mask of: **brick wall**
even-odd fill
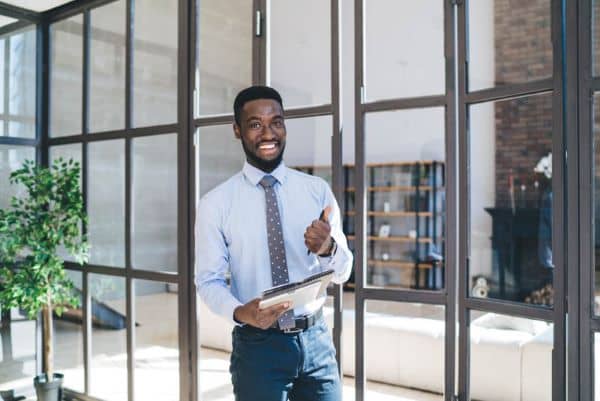
[[[509,178],[511,171],[515,181],[515,190],[518,197],[521,184],[526,185],[526,196],[533,201],[535,195],[533,184],[535,180],[542,181],[533,173],[533,169],[539,160],[551,150],[552,122],[552,94],[546,94],[517,99],[495,102],[496,152],[496,206],[504,206],[509,197]],[[552,76],[552,48],[550,32],[550,0],[495,0],[495,74],[496,86],[507,84],[527,82]]]

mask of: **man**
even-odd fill
[[[333,282],[342,283],[350,276],[352,256],[341,228],[340,211],[332,192],[322,179],[287,168],[282,160],[286,142],[286,133],[281,96],[270,87],[254,86],[240,91],[234,102],[235,123],[233,127],[236,138],[240,139],[246,158],[243,170],[204,196],[199,202],[196,229],[196,282],[199,294],[210,309],[235,323],[230,369],[235,396],[237,401],[303,401],[338,401],[340,397],[340,380],[331,336],[322,316],[322,307],[326,295],[307,305],[278,304],[261,310],[258,298],[263,291],[274,286],[301,280],[310,275],[329,269],[335,270]],[[226,274],[230,270],[230,288],[226,283]]]

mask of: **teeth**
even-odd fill
[[[260,145],[260,149],[271,149],[275,148],[275,144],[271,143],[272,144],[266,144]]]

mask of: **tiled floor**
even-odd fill
[[[177,300],[175,294],[163,294],[136,297],[137,327],[135,361],[135,392],[137,400],[179,400],[177,329]],[[92,395],[108,400],[125,401],[127,397],[127,376],[126,339],[124,330],[106,330],[94,329],[91,367]],[[35,325],[29,321],[13,323],[11,335],[12,361],[5,360],[4,353],[0,364],[0,389],[19,388],[19,394],[33,395],[31,383],[35,368],[33,350]],[[83,390],[83,360],[81,326],[73,323],[56,322],[56,366],[65,376],[66,386],[78,390]],[[218,401],[233,400],[229,371],[229,353],[208,349],[200,349],[200,388],[203,401]],[[443,396],[394,386],[369,382],[367,388],[367,400],[388,401],[422,401],[441,400]],[[374,303],[367,306],[369,310],[395,314],[424,316],[443,319],[443,308],[424,305],[398,305]],[[354,378],[344,378],[344,400],[354,400]],[[111,305],[118,310],[123,311],[122,303],[116,302]],[[351,294],[347,294],[346,307],[352,306]]]

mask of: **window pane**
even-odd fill
[[[36,330],[36,324],[35,320],[30,320],[16,308],[11,310],[2,310],[3,314],[2,319],[3,323],[0,329],[0,347],[1,351],[0,366],[0,389],[4,390],[15,389],[15,395],[23,395],[34,396],[34,392],[32,380],[36,373],[36,344],[35,340]]]
[[[179,401],[179,365],[177,285],[168,283],[142,280],[135,280],[135,306],[136,320],[135,381],[135,399],[142,401],[151,400]]]
[[[34,26],[10,37],[10,65],[9,70],[8,119],[9,123],[8,136],[18,137],[35,138],[36,87],[36,31]]]
[[[595,296],[600,295],[600,93],[595,93],[593,97],[593,133],[594,137],[593,160],[594,165],[593,168],[594,173],[593,178],[594,219],[593,224],[594,229],[593,234],[594,254],[593,258],[594,262],[595,282]],[[600,308],[595,307],[595,314],[600,314]]]
[[[125,124],[125,0],[119,1],[91,10],[90,75],[90,95],[89,128],[90,132],[123,129]]]
[[[76,292],[80,299],[80,307],[66,310],[60,318],[54,316],[55,344],[55,370],[60,373],[64,374],[64,387],[80,392],[84,392],[84,360],[83,351],[82,312],[81,305],[82,274],[78,272],[67,270],[67,276],[73,281]]]
[[[551,0],[531,1],[521,1],[480,0],[468,2],[468,13],[469,91],[511,84],[522,83],[552,77],[553,53],[551,37]]]
[[[221,1],[217,0],[206,0],[199,2],[198,14],[199,20],[197,42],[197,78],[196,89],[197,93],[196,116],[204,115],[232,113],[234,98],[241,89],[251,85],[252,79],[253,5],[252,0]]]
[[[591,4],[592,32],[591,31],[592,39],[592,72],[594,76],[600,75],[600,1],[596,0],[592,0]]]
[[[18,187],[14,185],[9,185],[9,177],[12,172],[22,167],[23,162],[26,160],[35,160],[35,149],[31,147],[27,147],[6,145],[0,145],[0,188],[3,188],[0,192],[0,209],[9,208],[11,198],[16,195],[21,196],[25,194],[25,188],[22,186]]]
[[[444,24],[444,5],[442,0],[410,1],[384,0],[373,2],[364,2],[365,6],[364,24],[365,28],[364,42],[365,88],[367,101],[441,94],[445,92]],[[414,45],[417,39],[419,45]]]
[[[470,395],[473,400],[525,400],[548,401],[552,399],[552,365],[553,337],[553,325],[546,322],[492,313],[472,312],[480,316],[473,318],[470,328],[470,359],[469,363],[470,377]]]
[[[89,158],[88,163],[89,167],[88,178],[88,231],[90,248],[90,263],[108,266],[124,267],[125,263],[125,185],[124,181],[125,175],[125,154],[124,150],[125,144],[124,140],[116,140],[112,141],[92,142],[88,145]]]
[[[173,134],[138,138],[133,140],[133,178],[132,201],[133,216],[132,233],[132,252],[133,264],[134,268],[167,271],[177,271],[177,140],[177,136]]]
[[[434,305],[376,301],[367,301],[364,330],[366,375],[367,379],[366,394],[366,401],[375,401],[383,399],[397,401],[428,401],[443,400],[444,385],[445,311],[443,305]],[[343,345],[346,354],[353,354],[352,344],[346,344],[347,340]],[[355,330],[354,323],[344,326],[351,332]],[[354,373],[354,367],[349,365],[347,373]]]
[[[49,148],[49,163],[51,164],[57,159],[62,157],[66,161],[72,159],[76,162],[78,162],[81,168],[82,148],[82,144],[71,144],[67,145],[53,146]],[[75,262],[75,259],[71,257],[63,246],[58,249],[58,253],[63,259],[68,261]],[[81,189],[82,180],[80,175],[80,187]]]
[[[50,25],[50,135],[54,137],[81,134],[82,110],[82,77],[83,49],[82,39],[83,22],[81,14]]]
[[[285,108],[331,103],[331,31],[330,2],[319,0],[305,0],[301,2],[294,0],[270,0],[269,5],[268,28],[268,82],[282,94]],[[310,23],[310,30],[306,24],[308,19]]]
[[[135,4],[133,72],[134,87],[133,92],[133,118],[135,127],[174,123],[177,121],[177,69],[178,65],[177,50],[177,32],[178,1],[174,0],[157,2],[153,0],[137,0]]]
[[[89,289],[92,300],[93,325],[92,336],[92,355],[90,375],[91,379],[91,388],[90,395],[108,401],[127,401],[127,363],[125,278],[96,274],[89,274]]]
[[[445,191],[444,187],[445,165],[445,108],[420,109],[373,113],[366,114],[367,200],[367,285],[392,288],[409,288],[433,290],[443,288],[444,267]],[[355,202],[356,188],[352,178],[347,190],[349,203],[350,230],[354,232]]]
[[[472,296],[497,298],[548,306],[553,304],[552,211],[551,159],[552,139],[552,93],[513,99],[472,105],[469,110],[470,120],[469,134],[470,172],[469,186],[470,212],[470,261],[469,284]]]
[[[198,181],[197,186],[198,195],[202,196],[217,186],[242,169],[245,159],[244,153],[242,149],[241,141],[235,138],[232,127],[229,123],[228,125],[209,127],[201,127],[198,129],[199,137],[199,143],[197,149],[197,165],[199,166],[196,176]]]

